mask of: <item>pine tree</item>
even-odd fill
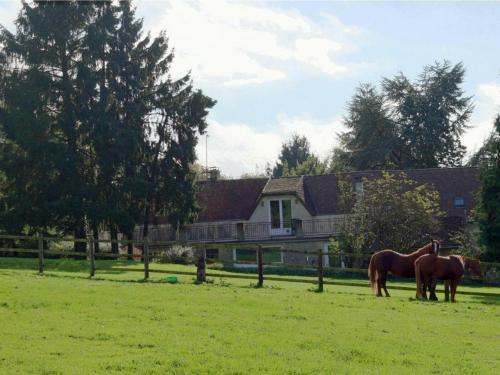
[[[424,71],[414,83],[410,82],[402,73],[391,79],[383,78],[383,89],[389,105],[393,108],[392,119],[397,125],[399,138],[401,143],[400,168],[428,168],[444,166],[448,167],[461,165],[465,150],[460,138],[465,130],[473,108],[471,98],[466,96],[461,86],[464,80],[465,70],[462,63],[452,65],[447,60],[442,63],[437,63],[424,67]]]
[[[283,176],[285,171],[290,171],[295,169],[300,164],[306,161],[312,155],[309,142],[305,136],[299,136],[298,134],[294,134],[289,141],[283,143],[280,155],[279,156],[278,161],[273,169],[273,177],[279,177]]]
[[[453,65],[446,61],[427,66],[415,82],[412,82],[402,73],[390,79],[385,77],[382,81],[382,92],[378,93],[372,85],[361,85],[348,104],[348,115],[343,119],[348,131],[340,134],[340,146],[334,149],[331,169],[339,171],[373,169],[391,169],[426,168],[461,165],[465,150],[460,138],[466,128],[473,108],[471,98],[466,96],[462,88],[465,71],[461,63]]]
[[[481,186],[479,204],[477,209],[480,232],[480,243],[485,246],[486,250],[483,259],[497,262],[500,261],[500,115],[495,120],[495,128],[490,147],[489,155],[482,165],[481,172]]]
[[[86,157],[88,135],[81,121],[80,107],[77,102],[84,84],[81,80],[79,57],[82,46],[82,40],[91,7],[75,2],[60,3],[52,2],[39,2],[32,6],[25,2],[19,15],[15,35],[2,28],[1,43],[6,61],[2,78],[2,98],[3,104],[0,115],[0,124],[6,139],[0,154],[2,168],[7,180],[7,185],[5,201],[8,208],[3,216],[3,222],[10,230],[19,232],[27,226],[42,230],[48,227],[56,227],[64,231],[72,231],[78,237],[85,236],[85,207],[88,195],[87,177],[89,172]],[[80,250],[82,244],[74,244]]]
[[[387,169],[393,168],[399,164],[399,142],[395,123],[391,120],[383,94],[379,94],[374,86],[367,84],[362,84],[357,89],[355,94],[348,105],[348,114],[344,119],[344,124],[349,130],[340,135],[340,149],[334,153],[334,165],[345,165],[349,169],[354,170]]]
[[[142,35],[142,21],[137,19],[129,2],[68,2],[38,2],[32,5],[23,4],[15,35],[3,30],[0,42],[0,57],[7,62],[0,72],[1,95],[0,102],[0,131],[6,136],[0,150],[1,165],[6,181],[4,207],[1,220],[13,230],[57,228],[63,232],[73,231],[78,238],[84,236],[86,223],[92,228],[95,236],[101,228],[109,228],[114,238],[119,230],[130,237],[136,224],[142,219],[146,236],[150,218],[160,213],[166,215],[178,226],[193,219],[196,210],[195,197],[195,179],[189,167],[195,160],[195,148],[199,134],[205,130],[208,111],[216,102],[193,88],[190,75],[175,80],[169,75],[173,56],[164,33],[154,38]]]

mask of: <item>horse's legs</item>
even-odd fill
[[[429,290],[430,295],[429,298],[431,300],[437,301],[438,299],[435,292],[437,283],[437,279],[432,279],[431,277],[430,281]]]
[[[445,280],[444,284],[445,290],[445,301],[449,302],[450,285],[450,284],[449,280]]]
[[[377,275],[376,284],[377,282],[377,297],[381,297],[382,296],[381,289],[381,280],[380,275],[381,274]]]
[[[386,282],[387,278],[386,277],[382,280],[382,284],[386,297],[390,297],[390,296],[387,290],[386,286]]]
[[[424,276],[423,278],[422,276],[422,289],[421,291],[422,295],[422,299],[427,300],[427,289],[429,284],[428,282],[428,278]]]
[[[385,287],[385,283],[387,276],[387,271],[380,271],[380,269],[377,273],[377,296],[381,297],[382,295],[382,289],[383,287],[386,294],[387,295],[388,294]]]
[[[451,302],[455,302],[455,296],[458,284],[458,280],[450,280],[451,298]]]

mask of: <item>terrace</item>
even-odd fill
[[[212,243],[279,240],[287,239],[291,240],[296,239],[317,239],[331,237],[338,235],[340,230],[341,225],[344,220],[344,216],[330,217],[332,218],[306,220],[294,219],[290,222],[282,222],[279,227],[273,226],[271,222],[239,222],[217,223],[199,223],[187,225],[177,232],[170,224],[157,225],[150,228],[148,238],[153,241],[174,241],[188,243]],[[139,239],[143,239],[143,226],[137,226],[133,237]]]

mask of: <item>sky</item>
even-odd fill
[[[477,150],[492,129],[495,114],[500,112],[500,2],[370,2],[286,1],[168,0],[162,1],[136,0],[137,15],[144,19],[144,29],[154,35],[164,29],[175,53],[171,74],[177,78],[191,71],[194,86],[218,102],[208,116],[208,140],[203,134],[197,147],[199,162],[205,164],[208,143],[208,165],[219,167],[224,175],[234,178],[246,173],[262,173],[268,161],[272,166],[276,161],[283,143],[294,134],[305,135],[309,140],[313,152],[326,159],[338,142],[337,134],[345,130],[342,124],[348,102],[360,83],[379,84],[382,77],[391,77],[400,72],[414,80],[426,65],[446,59],[454,63],[463,62],[466,72],[463,88],[473,99],[475,108],[468,129],[462,139],[469,153]],[[12,29],[21,2],[4,0],[0,4],[0,24]]]

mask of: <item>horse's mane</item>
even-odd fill
[[[432,242],[431,242],[427,244],[413,252],[409,254],[408,255],[408,256],[417,255],[423,252],[429,248],[430,247],[432,247]]]

